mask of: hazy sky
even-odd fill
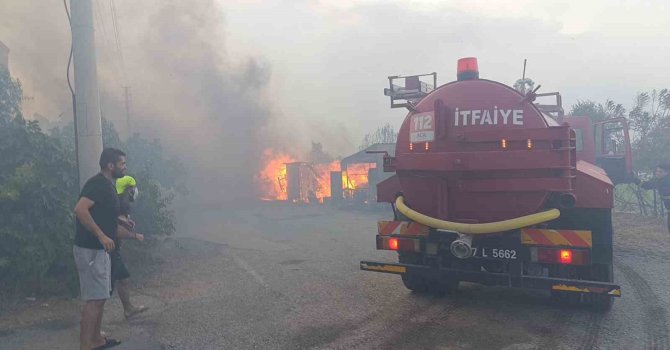
[[[482,77],[511,84],[521,75],[523,58],[529,59],[527,74],[542,86],[542,92],[561,91],[567,108],[578,99],[604,100],[609,98],[628,105],[637,91],[668,86],[670,82],[670,6],[668,1],[529,1],[517,0],[495,1],[414,1],[334,0],[291,2],[278,1],[222,1],[231,51],[262,55],[271,63],[273,74],[272,93],[286,118],[318,125],[344,124],[356,142],[364,132],[388,121],[398,126],[405,114],[399,110],[390,111],[382,92],[387,75],[438,72],[438,82],[445,83],[455,79],[456,59],[467,56],[477,56]]]
[[[327,151],[344,156],[356,149],[364,134],[389,121],[397,127],[406,113],[402,110],[390,110],[382,93],[388,75],[438,72],[438,83],[454,80],[456,61],[459,57],[478,56],[481,77],[512,84],[521,75],[523,58],[529,59],[527,75],[543,86],[541,92],[561,91],[567,110],[577,99],[614,100],[629,107],[635,92],[670,86],[670,6],[667,1],[561,1],[555,0],[457,1],[327,0],[319,1],[227,0],[152,1],[115,0],[125,67],[123,76],[114,42],[110,0],[94,0],[103,104],[121,114],[122,85],[129,84],[138,119],[137,126],[166,138],[177,137],[179,132],[155,132],[164,126],[195,130],[200,119],[183,114],[211,113],[213,109],[225,111],[227,104],[208,104],[214,99],[211,95],[202,99],[180,80],[193,80],[189,70],[176,67],[192,57],[198,62],[206,55],[223,72],[221,78],[229,86],[249,84],[241,71],[251,63],[262,72],[248,79],[260,79],[260,90],[244,98],[257,98],[271,116],[251,124],[265,129],[278,144],[305,150],[311,140],[323,142]],[[69,48],[69,32],[61,1],[25,0],[3,0],[0,15],[0,38],[13,50],[10,59],[13,73],[24,82],[27,95],[36,97],[28,109],[54,117],[70,107],[63,73]],[[195,8],[193,17],[179,16],[186,3]],[[168,124],[156,116],[179,110]],[[184,101],[179,109],[170,104],[185,90]],[[177,73],[158,73],[157,66]],[[205,13],[207,23],[201,26],[199,19]],[[173,6],[169,12],[161,8]]]

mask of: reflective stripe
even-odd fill
[[[558,246],[579,247],[588,248],[592,247],[592,238],[591,231],[579,230],[561,230],[539,229],[521,229],[521,244],[526,245],[553,246]]]
[[[378,221],[378,234],[383,235],[397,235],[422,236],[428,236],[430,228],[424,225],[415,222],[395,221]]]
[[[606,294],[619,297],[621,296],[621,291],[618,286],[614,287],[584,287],[562,284],[560,284],[551,286],[551,290],[569,292],[585,293]]]
[[[620,297],[621,295],[621,291],[620,289],[616,289],[611,291],[607,294],[618,296]]]
[[[362,270],[375,271],[393,273],[405,273],[406,271],[406,267],[402,266],[392,265],[380,265],[382,264],[369,265],[361,262],[360,267]]]

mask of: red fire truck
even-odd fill
[[[588,118],[564,116],[559,93],[537,94],[537,89],[522,93],[497,81],[480,79],[476,58],[465,58],[458,61],[458,80],[436,87],[436,73],[406,77],[389,77],[389,88],[384,91],[391,99],[391,106],[408,108],[409,112],[400,128],[394,156],[384,155],[384,170],[396,174],[377,185],[378,201],[392,203],[394,220],[378,222],[377,249],[398,251],[398,263],[361,261],[361,270],[400,274],[405,287],[417,292],[445,292],[458,287],[460,282],[472,282],[490,285],[547,290],[558,301],[573,303],[586,303],[602,309],[610,309],[613,297],[621,296],[620,287],[613,281],[612,218],[614,184],[629,181],[632,167],[626,119],[613,119],[593,124]],[[543,105],[535,101],[555,97],[555,103]]]

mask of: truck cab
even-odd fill
[[[604,170],[615,185],[625,183],[631,183],[634,179],[628,120],[623,117],[610,118],[599,121],[594,121],[586,116],[579,116],[565,115],[562,105],[562,98],[559,92],[536,94],[533,98],[542,98],[551,97],[555,98],[555,102],[548,104],[534,103],[541,111],[560,123],[567,123],[576,133],[576,148],[577,158],[598,166]]]

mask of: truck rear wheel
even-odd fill
[[[429,287],[431,292],[437,295],[451,294],[455,293],[458,289],[460,282],[456,280],[437,280],[430,283]]]
[[[442,295],[455,292],[458,288],[459,284],[459,280],[441,280],[410,273],[401,274],[402,281],[406,288],[418,293],[427,293],[427,292],[438,295]],[[423,260],[421,254],[399,254],[399,262],[407,264],[423,265]]]
[[[604,312],[608,311],[613,307],[614,297],[607,294],[589,294],[585,296],[585,302],[589,304],[592,308],[598,311]],[[597,281],[608,282],[613,282],[613,271],[611,265],[593,265],[592,268],[592,278]]]
[[[578,305],[581,301],[582,293],[571,292],[563,291],[551,290],[551,298],[553,303],[560,306],[570,306],[570,307]],[[549,276],[555,278],[572,279],[576,280],[580,279],[579,274],[575,266],[556,265],[549,268]]]
[[[593,247],[591,252],[592,256],[598,255],[598,260],[587,269],[579,272],[568,266],[560,266],[549,276],[573,279],[583,279],[604,282],[613,282],[612,253],[612,237],[613,233],[611,217],[611,211],[607,209],[592,209],[574,208],[567,210],[563,210],[560,218],[554,222],[550,228],[574,230],[589,230],[593,232]],[[598,311],[607,311],[611,309],[613,302],[613,297],[607,294],[562,292],[552,291],[552,299],[558,303],[574,305],[579,304],[587,305]]]
[[[429,281],[425,277],[415,274],[409,273],[405,273],[401,275],[402,281],[406,288],[414,292],[419,293],[425,293],[430,290],[429,285]],[[414,264],[418,265],[422,264],[422,260],[420,255],[416,254],[399,254],[399,262],[407,264]]]

